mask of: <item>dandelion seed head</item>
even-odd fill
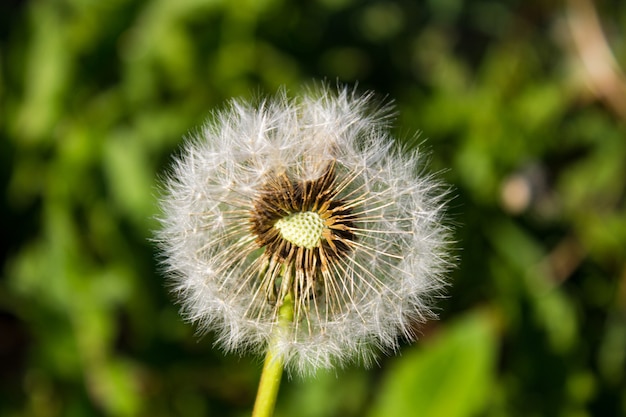
[[[431,176],[423,174],[423,157],[416,151],[399,152],[388,132],[388,109],[375,107],[370,95],[362,96],[343,88],[336,92],[324,87],[290,99],[285,91],[256,105],[234,100],[225,110],[216,113],[198,133],[188,140],[166,180],[158,238],[165,264],[181,303],[183,314],[203,331],[214,331],[218,344],[228,351],[263,352],[277,324],[278,310],[288,295],[294,300],[294,315],[289,327],[280,331],[278,349],[289,368],[303,374],[356,360],[368,364],[379,350],[397,350],[399,338],[414,339],[415,324],[435,317],[431,306],[445,285],[443,277],[449,266],[448,229],[441,223],[446,192]]]

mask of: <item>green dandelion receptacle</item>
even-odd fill
[[[281,237],[295,245],[301,247],[308,249],[312,249],[319,246],[324,228],[324,222],[318,213],[310,211],[305,212],[298,212],[290,214],[276,221],[274,227],[279,230]]]

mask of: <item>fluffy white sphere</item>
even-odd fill
[[[431,309],[432,297],[439,295],[444,284],[441,277],[448,267],[447,230],[441,220],[445,191],[429,176],[423,174],[422,160],[416,151],[397,151],[387,130],[386,110],[373,106],[370,95],[360,96],[343,88],[336,92],[324,87],[290,100],[285,92],[256,105],[234,100],[227,109],[215,114],[199,133],[186,143],[166,182],[158,240],[186,318],[199,324],[201,329],[215,331],[220,345],[230,351],[264,351],[272,336],[287,366],[303,374],[356,359],[368,364],[377,349],[396,349],[399,337],[414,338],[414,325],[434,315]],[[288,294],[294,301],[294,320],[275,337],[279,307]]]

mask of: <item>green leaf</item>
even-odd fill
[[[475,415],[488,404],[488,396],[491,391],[494,378],[495,351],[496,347],[493,320],[488,314],[483,312],[469,314],[448,327],[433,340],[399,358],[387,374],[369,417],[388,416],[405,416],[416,415],[422,417],[461,417]]]

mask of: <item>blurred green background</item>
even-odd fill
[[[185,136],[231,97],[251,97],[287,86],[293,94],[316,79],[348,83],[396,102],[396,137],[419,144],[432,155],[430,169],[454,187],[448,218],[456,227],[458,267],[451,275],[449,297],[438,302],[441,320],[423,326],[419,342],[403,346],[399,356],[381,356],[378,365],[368,370],[354,366],[308,378],[285,378],[278,401],[277,416],[572,416],[626,416],[626,80],[620,68],[626,67],[626,2],[488,0],[370,1],[343,0],[267,1],[173,0],[3,0],[0,6],[0,173],[2,226],[0,300],[0,416],[246,416],[251,409],[263,358],[226,356],[213,346],[211,333],[201,338],[180,317],[155,259],[156,251],[149,239],[154,229],[159,180]]]

